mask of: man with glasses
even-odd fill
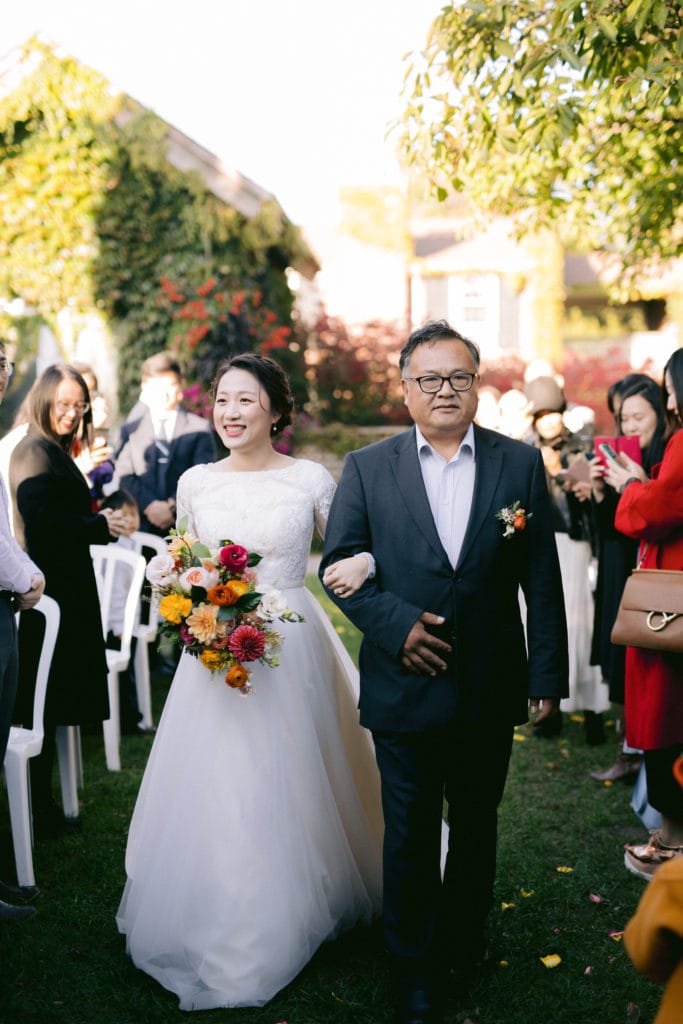
[[[42,572],[21,548],[12,535],[9,522],[7,494],[3,481],[0,476],[0,767],[4,764],[17,688],[18,672],[17,637],[15,611],[32,608],[43,594],[45,582]],[[36,887],[16,887],[0,882],[0,921],[22,919],[35,913],[35,908],[25,905],[38,894]],[[13,370],[13,365],[7,358],[5,344],[0,339],[0,403],[3,399]]]
[[[540,721],[556,711],[567,685],[567,643],[562,588],[541,454],[533,448],[475,425],[479,376],[479,349],[442,320],[413,331],[400,356],[404,399],[415,425],[411,430],[348,455],[328,520],[321,574],[341,557],[368,550],[375,557],[376,573],[350,598],[327,592],[362,632],[360,702],[361,723],[372,731],[381,778],[385,822],[383,915],[386,941],[395,965],[400,995],[396,1020],[401,1024],[433,1024],[440,1019],[445,980],[455,996],[462,995],[475,970],[486,960],[485,921],[492,899],[496,859],[497,808],[503,793],[515,725],[527,721],[530,709]],[[443,798],[449,807],[449,844],[443,879],[440,873]],[[519,602],[520,586],[527,602],[526,643]]]

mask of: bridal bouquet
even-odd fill
[[[160,632],[176,646],[196,657],[211,672],[225,672],[225,683],[245,694],[251,692],[247,663],[258,661],[271,667],[278,666],[277,650],[284,638],[271,627],[274,620],[303,621],[303,616],[289,609],[282,594],[273,588],[256,589],[256,575],[253,570],[262,557],[229,540],[223,541],[217,551],[212,551],[189,533],[184,519],[176,530],[170,530],[167,553],[153,557],[148,564],[146,575],[159,602]]]

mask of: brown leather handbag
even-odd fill
[[[611,635],[611,643],[673,653],[683,653],[683,575],[682,571],[635,568],[626,583]]]

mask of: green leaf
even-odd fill
[[[201,560],[202,559],[211,558],[211,550],[201,542],[198,541],[190,547],[191,552],[193,556]]]

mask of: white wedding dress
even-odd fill
[[[279,668],[251,665],[253,693],[245,697],[225,685],[222,674],[210,674],[198,660],[183,653],[168,697],[132,817],[126,855],[127,882],[116,920],[135,964],[179,996],[181,1010],[262,1005],[294,978],[324,941],[380,912],[382,823],[378,775],[370,738],[357,722],[358,673],[321,608],[303,584],[313,527],[323,531],[335,484],[325,469],[311,461],[297,460],[277,470],[233,474],[213,464],[194,467],[182,476],[177,493],[178,519],[188,516],[188,528],[212,549],[229,539],[263,555],[256,577],[284,591],[290,608],[305,615],[305,623],[275,623],[285,638],[279,652]]]

